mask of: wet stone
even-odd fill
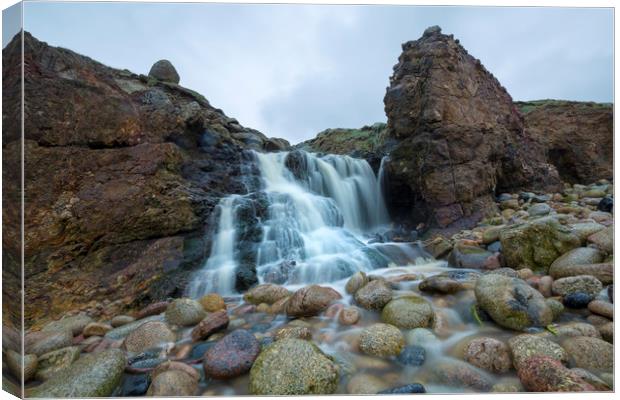
[[[124,377],[123,382],[121,387],[121,391],[120,395],[124,397],[128,397],[141,396],[145,395],[147,391],[150,384],[150,378],[148,374],[126,374]]]
[[[398,362],[404,365],[415,366],[419,366],[423,364],[425,360],[426,350],[421,346],[411,345],[405,347],[402,351],[397,357]]]
[[[400,386],[380,391],[376,394],[401,394],[422,393],[426,393],[426,390],[422,384],[418,383],[407,384],[409,385]]]

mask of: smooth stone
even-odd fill
[[[367,354],[381,357],[394,356],[400,354],[405,344],[404,337],[399,329],[392,325],[381,323],[377,323],[366,328],[361,332],[359,347],[362,352]]]
[[[613,263],[597,263],[595,264],[579,264],[567,265],[560,267],[550,269],[550,275],[557,279],[567,277],[583,275],[588,275],[593,276],[599,280],[602,284],[611,284],[614,280],[614,272]]]
[[[161,314],[165,312],[170,303],[167,301],[163,301],[150,304],[138,312],[135,317],[136,320],[146,319],[148,317],[155,316]]]
[[[24,382],[27,382],[34,377],[38,367],[38,359],[36,355],[32,354],[27,354],[23,357],[17,352],[11,349],[7,349],[3,359],[12,375],[20,381],[22,377],[22,366],[23,368],[23,374]]]
[[[416,328],[406,332],[405,337],[407,345],[415,346],[428,347],[433,347],[439,344],[441,342],[437,337],[431,330],[424,328]]]
[[[358,271],[351,276],[347,282],[345,286],[345,291],[349,294],[354,294],[361,288],[369,282],[367,275],[363,271]]]
[[[144,323],[134,330],[124,339],[123,346],[124,349],[129,352],[140,352],[160,346],[163,344],[173,342],[176,340],[176,336],[164,322],[156,321],[152,321]]]
[[[145,395],[149,387],[151,382],[150,378],[148,374],[129,374],[124,377],[122,386],[121,391],[121,396],[126,397],[134,397],[141,396]]]
[[[53,321],[44,326],[41,330],[42,332],[59,331],[63,331],[67,330],[71,331],[73,336],[79,335],[89,323],[94,322],[90,316],[83,314],[80,314],[72,316],[62,318],[62,319]]]
[[[493,385],[490,392],[499,393],[514,393],[523,392],[524,388],[519,379],[510,377],[511,378],[503,378]]]
[[[559,360],[546,356],[534,356],[524,360],[522,367],[517,372],[522,384],[526,390],[534,392],[565,392],[588,391],[594,391],[594,387],[585,381],[577,374],[567,368]]]
[[[207,350],[203,366],[206,376],[212,377],[216,379],[230,379],[244,374],[249,371],[260,352],[261,346],[254,336],[249,331],[239,329],[232,332],[219,341],[212,347]]]
[[[204,342],[196,343],[192,348],[188,357],[190,360],[194,360],[201,359],[205,354],[207,350],[215,344],[215,342],[210,341],[208,342]]]
[[[38,366],[36,376],[37,380],[44,381],[48,380],[59,372],[67,368],[79,358],[81,351],[79,347],[75,346],[71,346],[69,347],[63,348],[41,355],[38,359]]]
[[[199,303],[202,305],[204,310],[208,312],[215,312],[221,310],[225,310],[226,308],[225,302],[223,298],[219,294],[213,293],[205,295],[199,299]]]
[[[419,366],[423,364],[425,360],[426,352],[423,346],[409,346],[405,346],[405,347],[397,357],[398,362],[404,365]]]
[[[613,211],[613,205],[614,201],[613,198],[609,197],[603,197],[605,198],[601,199],[597,206],[597,210],[605,212],[612,213]]]
[[[377,394],[405,394],[422,393],[426,393],[426,390],[422,384],[418,383],[409,384],[388,389],[377,392]]]
[[[474,339],[468,343],[464,350],[464,360],[479,368],[495,373],[503,373],[508,371],[512,365],[510,351],[506,344],[496,339],[487,337],[483,337]]]
[[[34,354],[38,356],[65,347],[70,347],[73,343],[73,335],[71,330],[66,329],[64,330],[54,330],[34,332],[25,335],[25,352],[28,354]]]
[[[555,327],[556,334],[555,335],[550,332],[546,330],[535,334],[536,336],[543,337],[555,340],[556,337],[564,337],[587,336],[593,337],[600,338],[600,334],[596,328],[596,327],[590,324],[581,322],[570,322]]]
[[[154,63],[149,71],[148,76],[156,79],[162,81],[172,82],[173,83],[178,84],[180,80],[179,74],[169,60],[162,59]]]
[[[578,235],[582,242],[586,242],[587,238],[591,235],[600,231],[606,227],[604,225],[594,222],[582,222],[580,223],[576,223],[571,225],[574,232]]]
[[[124,315],[117,315],[119,316],[115,316],[111,321],[110,324],[113,328],[117,328],[126,325],[135,321],[135,318],[130,316]]]
[[[349,394],[376,394],[381,391],[387,388],[387,384],[384,380],[379,377],[369,374],[365,373],[361,373],[353,376],[349,381],[346,386],[347,392]]]
[[[326,310],[333,302],[342,298],[342,296],[336,291],[329,287],[324,287],[317,285],[310,285],[296,291],[289,299],[286,306],[286,314],[290,317],[308,317],[317,315]]]
[[[613,314],[614,308],[613,304],[604,301],[598,300],[593,300],[588,304],[588,308],[592,313],[600,315],[605,317],[613,321]]]
[[[209,313],[191,332],[191,337],[193,341],[199,341],[207,338],[213,334],[225,330],[228,326],[230,321],[226,311],[222,310],[217,312]]]
[[[541,293],[531,287],[524,281],[520,279],[507,277],[495,274],[485,274],[478,279],[475,288],[475,294],[477,302],[481,309],[488,313],[495,323],[501,326],[515,330],[522,330],[532,326],[545,326],[551,323],[553,319],[553,314]]]
[[[400,328],[404,328],[409,329],[431,327],[435,319],[435,314],[430,303],[421,297],[410,295],[412,296],[401,297],[391,300],[383,309],[381,316],[382,321]]]
[[[201,304],[194,300],[186,298],[181,298],[173,301],[169,304],[165,312],[165,319],[171,324],[181,326],[191,326],[197,324],[205,318],[206,314]]]
[[[92,322],[85,326],[82,333],[85,338],[92,336],[103,336],[112,329],[112,326],[108,324],[95,322]]]
[[[613,344],[614,334],[614,327],[613,322],[609,322],[605,324],[604,324],[599,327],[598,328],[601,335],[604,340],[608,342]]]
[[[555,278],[559,278],[564,277],[558,275],[556,271],[572,265],[581,264],[594,264],[602,262],[604,259],[604,254],[597,249],[589,247],[578,247],[567,252],[554,260],[549,269],[549,275]]]
[[[601,250],[607,253],[613,253],[613,243],[614,245],[613,236],[613,225],[593,234],[588,237],[588,241]]]
[[[83,355],[68,368],[63,370],[44,383],[31,389],[30,396],[47,398],[58,397],[109,397],[120,384],[127,360],[122,350],[118,349],[110,349],[101,352]]]
[[[563,300],[564,305],[569,308],[576,309],[586,308],[591,301],[593,300],[593,296],[589,294],[581,292],[577,292],[575,293],[571,293],[564,297]]]
[[[466,245],[458,242],[453,248],[448,259],[449,266],[460,268],[477,269],[483,268],[487,259],[493,256],[491,252],[475,246]]]
[[[119,340],[124,338],[132,332],[143,324],[147,322],[156,321],[162,321],[164,320],[163,316],[159,315],[153,315],[141,319],[137,319],[133,322],[123,325],[117,328],[111,330],[105,334],[105,338],[112,340]]]
[[[485,372],[463,361],[450,358],[443,358],[434,362],[426,372],[430,375],[429,380],[433,382],[454,387],[454,386],[472,389],[478,392],[488,392],[493,385],[491,377]]]
[[[291,296],[291,292],[282,286],[277,285],[268,283],[269,284],[262,284],[254,287],[244,294],[243,299],[248,303],[257,305],[261,303],[265,303],[271,305],[280,300],[287,297]]]
[[[607,383],[592,373],[583,369],[579,368],[571,368],[571,371],[574,373],[586,382],[590,384],[598,391],[607,391],[612,390]]]
[[[580,275],[576,276],[567,277],[554,280],[552,287],[553,294],[563,297],[573,293],[585,293],[595,297],[603,288],[603,287],[600,281],[594,277],[589,275]]]
[[[340,324],[345,325],[352,325],[357,323],[360,319],[360,313],[357,307],[346,307],[342,309],[338,315],[338,320]]]
[[[384,281],[380,280],[372,280],[361,288],[357,290],[354,296],[355,301],[363,308],[369,310],[380,310],[392,300],[392,291]]]
[[[552,210],[550,206],[548,204],[544,203],[538,203],[530,206],[527,210],[528,214],[531,216],[535,217],[548,215],[551,211]]]
[[[596,371],[609,372],[613,370],[613,360],[614,356],[613,345],[601,339],[587,336],[578,336],[568,338],[562,342],[562,347],[566,350],[575,366],[591,371]]]
[[[509,339],[508,343],[512,356],[514,366],[517,371],[524,367],[526,360],[534,356],[544,356],[552,358],[565,364],[568,360],[568,356],[566,352],[561,346],[554,342],[545,338],[529,334],[522,334]]]
[[[564,306],[561,302],[557,300],[552,298],[545,299],[547,304],[552,311],[554,321],[560,318],[565,310]]]
[[[194,396],[197,394],[198,386],[198,379],[194,376],[184,371],[176,369],[171,369],[160,373],[153,377],[147,392],[147,396],[167,397],[170,396]]]
[[[333,394],[338,387],[339,375],[337,365],[315,345],[307,341],[296,339],[284,339],[275,342],[263,349],[255,361],[250,371],[249,392],[255,395],[291,395],[314,394]]]

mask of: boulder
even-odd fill
[[[514,366],[517,371],[523,368],[526,364],[527,359],[534,356],[546,356],[566,364],[568,360],[568,356],[566,352],[561,346],[554,342],[545,338],[529,334],[522,334],[512,338],[507,342],[511,352]]]
[[[110,322],[110,324],[113,328],[117,328],[135,321],[135,318],[130,316],[122,315],[118,315],[113,318]]]
[[[315,285],[311,285],[298,290],[288,299],[286,307],[286,314],[291,317],[295,317],[314,316],[319,314],[327,309],[331,303],[342,298],[340,294],[332,288]]]
[[[435,317],[434,311],[429,302],[421,297],[410,295],[391,300],[383,309],[381,314],[381,318],[383,322],[402,328],[408,329],[419,328],[432,327]]]
[[[275,342],[262,350],[250,370],[249,393],[256,395],[293,395],[316,394],[331,394],[335,392],[338,386],[339,376],[337,365],[315,345],[305,340],[293,339],[284,339]]]
[[[548,273],[555,279],[583,275],[587,275],[592,276],[599,280],[602,284],[607,285],[613,282],[614,279],[613,274],[614,269],[613,267],[613,263],[597,263],[595,264],[574,264],[551,267]]]
[[[153,315],[141,319],[137,319],[134,321],[113,329],[109,331],[105,334],[105,339],[116,340],[122,339],[124,338],[143,324],[147,322],[156,321],[162,321],[165,319],[159,315]]]
[[[176,336],[164,322],[155,321],[152,321],[144,323],[128,334],[123,343],[123,348],[129,352],[139,353],[162,345],[166,343],[174,342],[176,340]]]
[[[247,303],[254,304],[258,304],[265,303],[271,305],[282,299],[290,296],[292,293],[285,288],[281,286],[273,284],[267,283],[269,284],[262,284],[254,287],[244,294],[243,298]]]
[[[566,392],[589,391],[595,391],[594,387],[581,378],[580,376],[566,367],[559,361],[553,358],[546,356],[534,356],[524,360],[523,365],[517,372],[522,384],[528,391],[537,392]]]
[[[122,350],[118,349],[110,349],[100,352],[83,355],[68,368],[61,371],[39,386],[32,388],[29,394],[32,397],[52,398],[57,397],[102,397],[111,396],[115,390],[120,384],[127,360]]]
[[[25,340],[24,345],[26,354],[31,354],[40,355],[65,347],[71,346],[73,343],[73,336],[71,330],[66,329],[64,330],[52,330],[36,332],[32,332],[25,335]]]
[[[364,353],[381,357],[394,356],[400,354],[405,344],[404,336],[399,329],[392,325],[382,323],[378,323],[365,328],[360,335],[359,349]]]
[[[180,78],[176,70],[170,61],[164,59],[158,61],[154,63],[150,70],[148,75],[158,80],[170,82],[178,84],[180,80]]]
[[[199,303],[202,305],[204,310],[208,312],[215,312],[221,310],[225,310],[226,306],[223,298],[219,294],[211,293],[204,296],[199,299]]]
[[[603,287],[600,281],[594,277],[589,275],[579,275],[577,276],[572,276],[554,280],[552,287],[552,291],[555,295],[563,297],[575,293],[585,293],[593,297],[602,291]]]
[[[484,267],[488,258],[494,255],[490,252],[476,246],[465,245],[458,242],[453,248],[448,259],[449,265],[453,267],[473,269],[480,269]]]
[[[588,304],[588,308],[592,313],[600,315],[609,319],[613,320],[614,307],[612,303],[610,303],[600,300],[593,300]]]
[[[594,264],[603,262],[604,258],[604,254],[597,249],[589,247],[578,247],[571,250],[559,257],[550,265],[549,274],[555,278],[552,272],[572,265],[587,264]]]
[[[206,317],[192,330],[191,335],[193,341],[197,341],[201,340],[206,339],[211,335],[226,329],[229,324],[229,318],[225,310],[215,312],[211,313]]]
[[[152,377],[152,382],[147,391],[147,396],[165,397],[188,396],[195,396],[198,389],[198,380],[194,375],[179,369],[170,369],[159,373],[156,376]]]
[[[90,316],[83,314],[79,314],[77,315],[65,317],[59,320],[53,321],[45,325],[41,330],[42,331],[50,332],[51,331],[59,331],[70,330],[74,336],[79,335],[89,323],[94,322]]]
[[[215,345],[208,349],[204,357],[203,367],[206,375],[215,379],[230,379],[244,374],[249,371],[260,352],[261,347],[255,336],[246,330],[238,329],[227,335],[216,343]]]
[[[198,324],[206,315],[206,313],[200,303],[194,300],[186,298],[181,298],[173,301],[169,304],[165,312],[165,318],[170,324],[182,326],[189,326]]]
[[[610,226],[589,236],[587,240],[599,249],[607,253],[613,253],[613,246],[614,242],[613,237],[613,226]]]
[[[567,352],[575,366],[591,371],[606,372],[611,372],[613,369],[614,352],[613,345],[601,339],[587,336],[576,336],[567,338],[562,342],[562,346]]]
[[[475,366],[493,373],[505,373],[510,369],[512,364],[511,360],[510,351],[507,345],[503,342],[493,338],[485,337],[477,338],[469,342],[465,348],[463,357],[466,361]]]
[[[604,225],[594,222],[583,222],[577,223],[571,225],[572,230],[578,235],[582,242],[582,243],[586,243],[587,238],[593,234],[602,230],[606,228]]]
[[[502,246],[502,254],[508,266],[516,269],[529,268],[536,272],[547,273],[550,266],[558,257],[571,250],[580,246],[581,242],[578,236],[566,226],[562,225],[555,219],[551,217],[545,217],[527,223],[508,228],[501,232],[500,239]]]
[[[368,283],[358,290],[356,292],[354,296],[355,301],[364,309],[373,310],[381,310],[392,298],[392,290],[388,287],[387,283],[382,280],[373,280]]]
[[[36,374],[37,380],[44,381],[48,380],[61,371],[69,367],[75,361],[79,358],[81,351],[79,347],[75,346],[72,346],[63,348],[41,355],[38,359],[38,366]]]
[[[351,276],[347,282],[345,286],[345,291],[349,294],[354,294],[362,287],[367,284],[369,280],[366,274],[362,271],[358,271]]]
[[[476,281],[475,294],[478,305],[499,325],[513,330],[523,330],[532,326],[545,326],[552,322],[553,314],[543,296],[521,279],[494,274],[484,274]]]
[[[479,274],[473,272],[457,271],[448,271],[426,278],[417,286],[420,291],[431,293],[452,294],[462,290],[474,288],[475,282],[478,278]]]
[[[468,389],[472,389],[477,392],[486,392],[490,390],[493,381],[489,374],[463,361],[450,358],[440,358],[429,366],[427,373],[430,375],[428,379],[429,381],[453,387],[460,387]]]

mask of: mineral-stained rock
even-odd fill
[[[508,345],[512,354],[513,362],[515,369],[519,370],[525,366],[528,358],[535,356],[546,356],[557,360],[565,364],[567,364],[568,356],[565,350],[558,344],[548,339],[528,334],[514,336],[508,341]]]
[[[522,117],[514,106],[511,97],[495,78],[450,35],[441,34],[441,30],[427,30],[420,39],[403,44],[403,51],[395,68],[384,101],[388,119],[387,138],[396,143],[390,154],[391,160],[386,167],[388,178],[388,205],[397,213],[444,227],[462,219],[466,225],[474,223],[495,208],[494,195],[497,190],[506,191],[520,187],[554,187],[560,182],[555,168],[546,164],[542,153],[533,153],[527,150],[533,139],[523,131]]]
[[[223,338],[212,347],[208,349],[205,355],[203,367],[206,375],[218,379],[229,379],[243,374],[249,371],[259,353],[261,348],[259,343],[251,333],[245,330],[240,329],[234,331]]]
[[[313,394],[330,394],[336,392],[339,376],[337,365],[315,345],[307,341],[298,339],[284,339],[274,342],[261,352],[251,368],[249,388],[250,393],[257,395],[290,395]]]
[[[600,281],[594,277],[589,275],[579,275],[556,279],[552,285],[552,290],[555,295],[564,296],[575,293],[585,293],[593,297],[597,295],[601,291],[603,287]]]
[[[586,391],[594,391],[594,387],[581,378],[580,376],[567,368],[559,361],[553,358],[546,356],[533,356],[525,360],[522,368],[517,371],[521,382],[528,391],[539,392],[563,392]]]
[[[221,310],[210,314],[204,319],[192,330],[191,334],[192,340],[197,341],[208,338],[211,335],[222,330],[226,329],[229,323],[229,318],[225,310]]]
[[[182,326],[190,326],[198,323],[207,315],[201,304],[194,300],[185,298],[173,300],[166,310],[165,315],[166,319],[170,324]]]
[[[516,103],[524,118],[526,133],[535,140],[535,148],[544,151],[548,157],[548,161],[556,167],[563,181],[572,182],[592,182],[598,179],[613,177],[613,106],[609,104],[548,100],[528,102],[520,102]]]
[[[508,266],[516,269],[529,268],[536,272],[546,273],[549,267],[558,257],[572,249],[580,246],[581,242],[578,236],[568,228],[562,225],[552,217],[544,217],[528,223],[517,225],[503,231],[500,235],[500,240],[502,244],[502,253]]]
[[[475,366],[494,373],[503,373],[509,370],[511,366],[511,358],[509,349],[505,343],[493,338],[484,337],[475,339],[468,343],[465,349],[464,356],[465,360]]]
[[[26,233],[24,276],[29,278],[25,296],[25,326],[37,328],[71,310],[83,309],[106,317],[137,310],[147,302],[159,301],[183,291],[195,268],[201,267],[205,254],[204,226],[222,195],[246,192],[241,180],[241,160],[244,149],[262,150],[274,142],[259,132],[241,126],[212,106],[199,94],[175,84],[112,68],[69,50],[50,46],[25,32],[16,36],[3,50],[5,108],[3,129],[4,193],[18,193],[21,147],[23,143],[25,168],[24,183],[29,198],[23,215]],[[18,260],[21,247],[19,237],[11,237],[16,230],[7,231],[5,252]],[[21,88],[28,99],[28,107],[24,108],[25,140],[21,141]],[[8,226],[19,226],[20,213],[6,214]],[[95,306],[108,300],[101,310]],[[21,86],[21,65],[25,67]],[[5,196],[6,203],[15,201]]]
[[[392,298],[392,290],[388,287],[387,283],[381,280],[373,280],[357,290],[354,296],[355,301],[363,308],[371,310],[381,310]]]
[[[226,309],[226,306],[223,298],[218,294],[214,293],[210,293],[200,298],[199,302],[203,307],[205,311],[209,312],[213,312],[221,310]]]

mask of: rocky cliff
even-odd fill
[[[111,68],[68,50],[50,46],[24,33],[24,51],[25,277],[27,281],[25,318],[27,327],[34,321],[39,324],[68,310],[87,310],[92,314],[110,314],[182,292],[191,270],[201,263],[209,248],[204,227],[220,197],[225,194],[243,192],[241,161],[246,149],[275,150],[289,146],[284,140],[267,138],[261,133],[243,126],[214,107],[202,96],[173,82]],[[20,86],[21,42],[18,35],[3,51],[3,91],[5,95],[3,144],[5,205],[12,201],[11,193],[19,193],[18,180],[20,145]],[[19,258],[19,236],[4,234],[3,246],[7,257]],[[4,213],[7,226],[19,226],[19,213]]]
[[[569,183],[576,183],[593,182],[599,179],[609,179],[613,177],[613,105],[607,104],[551,100],[541,100],[528,102],[515,102],[524,117],[526,133],[533,137],[539,146],[539,150],[558,170],[562,180]]]
[[[388,136],[400,141],[392,151],[389,166],[391,208],[405,216],[413,212],[413,219],[424,219],[432,225],[446,227],[456,222],[479,220],[494,207],[493,198],[496,193],[521,188],[539,188],[557,186],[559,182],[557,171],[532,150],[534,145],[532,138],[524,130],[523,121],[510,96],[497,80],[481,63],[467,52],[452,35],[443,35],[438,27],[431,27],[425,31],[421,39],[405,43],[384,100],[388,123]]]

